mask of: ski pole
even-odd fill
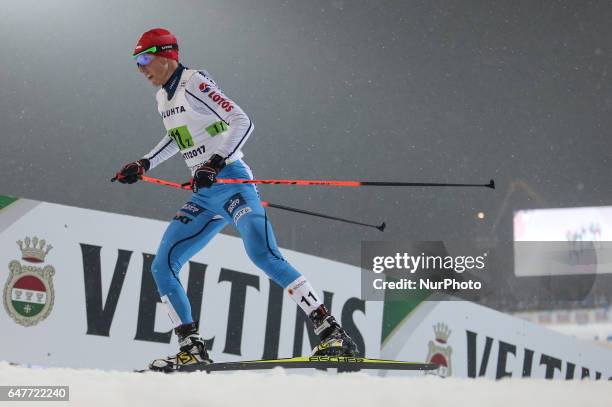
[[[376,225],[364,223],[356,221],[335,217],[328,215],[317,213],[295,208],[289,207],[283,205],[273,204],[266,201],[262,201],[262,205],[264,206],[305,214],[318,217],[334,220],[363,226],[376,228],[382,232],[386,227],[386,223],[384,222],[380,225]]]
[[[263,184],[286,185],[297,185],[304,186],[308,185],[329,186],[345,186],[349,187],[368,186],[404,186],[427,187],[485,187],[495,189],[495,183],[492,178],[488,184],[452,183],[427,183],[405,182],[387,182],[365,181],[348,181],[326,180],[293,180],[263,179],[252,180],[240,179],[223,178],[215,180],[219,183],[234,184]],[[141,179],[148,182],[152,182],[183,189],[192,189],[187,183],[181,184],[142,175]],[[117,178],[112,178],[111,181],[114,182]]]
[[[300,209],[277,204],[273,204],[267,201],[261,201],[263,207],[264,206],[289,211],[327,219],[334,220],[346,223],[375,228],[383,232],[387,226],[385,222],[379,225],[370,224],[352,220],[332,216]],[[161,179],[145,176],[144,175],[140,177],[143,181],[148,182],[155,183],[179,189],[192,190],[191,186],[177,183]],[[117,179],[114,178],[110,180],[113,182]]]
[[[168,186],[180,189],[191,190],[193,190],[191,186],[187,184],[181,184],[170,181],[165,180],[146,176],[142,175],[140,178],[144,181]]]
[[[365,181],[350,181],[328,180],[291,180],[269,179],[259,179],[253,180],[220,178],[216,182],[231,184],[262,184],[285,185],[296,185],[305,186],[309,185],[326,186],[354,187],[367,186],[396,186],[431,187],[485,187],[495,189],[495,184],[492,178],[488,184],[451,183],[433,183],[411,182],[387,182]]]
[[[147,182],[155,183],[172,187],[180,189],[191,190],[192,190],[191,186],[186,183],[185,184],[181,184],[170,181],[165,180],[146,176],[143,175],[138,178],[140,179]],[[111,182],[113,182],[117,181],[117,177],[113,177],[112,179],[111,177]]]

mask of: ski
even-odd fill
[[[378,359],[373,359],[361,357],[331,356],[310,356],[308,357],[299,357],[275,359],[226,362],[207,364],[185,365],[179,366],[175,371],[180,372],[207,371],[207,373],[215,371],[258,370],[280,367],[287,369],[308,368],[320,369],[337,368],[341,371],[356,371],[364,369],[397,370],[410,370],[423,371],[434,370],[438,368],[437,364]]]

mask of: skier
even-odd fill
[[[156,95],[158,110],[167,132],[157,146],[141,159],[127,164],[115,175],[117,181],[127,184],[135,183],[147,171],[180,152],[192,174],[191,184],[193,191],[190,201],[182,206],[165,231],[152,266],[152,273],[162,301],[166,307],[179,341],[180,351],[175,355],[153,361],[149,367],[154,370],[171,371],[181,365],[212,363],[198,329],[198,321],[193,321],[190,304],[178,277],[181,267],[230,222],[238,230],[249,258],[275,282],[287,290],[288,294],[308,316],[321,342],[313,350],[312,355],[355,356],[358,347],[322,303],[307,279],[282,257],[276,243],[273,231],[254,185],[244,184],[215,184],[217,177],[253,179],[253,173],[244,161],[241,149],[253,131],[253,123],[240,107],[223,93],[207,71],[190,69],[179,63],[179,50],[176,37],[166,29],[156,28],[143,33],[133,52],[139,70],[153,86],[160,87]]]

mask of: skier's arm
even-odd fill
[[[186,87],[186,98],[194,110],[207,114],[214,114],[226,127],[223,136],[224,142],[213,152],[227,160],[231,160],[233,156],[244,144],[250,135],[254,127],[250,119],[242,109],[234,102],[226,96],[223,93],[216,85],[213,79],[203,73],[197,73],[191,77]]]
[[[159,143],[147,154],[142,158],[148,159],[150,164],[150,169],[154,168],[161,163],[175,155],[179,150],[177,145],[172,138],[171,139],[168,135],[164,135]]]

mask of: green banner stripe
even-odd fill
[[[14,197],[10,196],[0,195],[0,209],[4,209],[3,208],[8,206],[19,199],[19,198]]]
[[[385,342],[386,340],[391,334],[417,307],[420,304],[428,298],[433,292],[429,290],[415,290],[410,298],[402,301],[385,299],[383,307],[383,312],[381,336],[381,347]]]
[[[39,304],[27,302],[19,301],[12,301],[12,305],[19,314],[26,317],[33,317],[40,313],[46,304]]]

